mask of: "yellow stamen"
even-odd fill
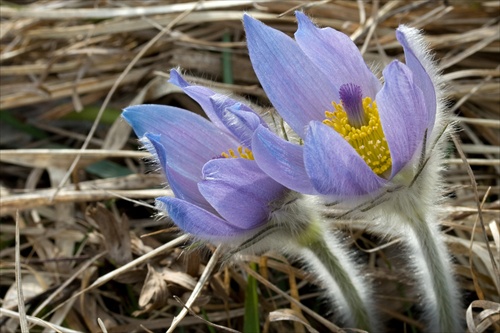
[[[253,154],[251,150],[250,149],[239,146],[237,149],[238,156],[236,153],[233,149],[229,149],[227,154],[225,151],[221,153],[221,156],[225,158],[241,158],[250,160],[254,160]]]
[[[325,119],[323,123],[338,132],[358,153],[373,171],[379,175],[383,173],[391,167],[392,163],[390,153],[385,136],[383,132],[377,107],[376,102],[371,100],[369,97],[365,97],[362,102],[367,122],[360,127],[352,126],[349,122],[347,114],[342,105],[332,102],[335,112],[325,111]]]

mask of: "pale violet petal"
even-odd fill
[[[395,60],[385,68],[383,74],[385,79],[385,83],[382,89],[377,96],[377,104],[383,131],[387,140],[391,156],[392,166],[391,177],[398,173],[413,157],[417,150],[422,144],[428,122],[428,114],[425,109],[424,97],[420,89],[415,82],[411,70],[405,65]]]
[[[298,29],[295,34],[295,38],[297,42],[306,55],[329,77],[338,89],[344,84],[353,83],[360,86],[364,97],[368,96],[373,99],[381,86],[379,81],[367,66],[358,48],[347,35],[331,28],[317,28],[304,13],[297,11],[296,15],[298,23]],[[336,95],[335,102],[338,102],[338,95]]]
[[[304,148],[304,154],[305,168],[314,187],[320,194],[337,197],[355,197],[374,193],[382,187],[387,181],[377,176],[349,143],[336,131],[320,122],[312,122],[309,127]]]
[[[223,238],[227,238],[244,235],[246,231],[229,224],[221,218],[197,206],[183,200],[169,197],[158,197],[156,203],[158,209],[167,211],[170,217],[180,229],[187,233],[194,235],[200,238],[209,240]]]
[[[145,137],[152,151],[156,157],[168,181],[170,187],[178,199],[182,199],[197,205],[212,212],[216,212],[199,192],[197,183],[200,181],[200,177],[201,171],[200,170],[195,174],[190,175],[185,173],[180,173],[169,165],[167,161],[167,153],[161,143],[161,135],[157,135],[146,133]]]
[[[275,108],[290,126],[299,136],[304,137],[306,127],[310,120],[324,120],[324,111],[331,109],[331,102],[338,97],[338,87],[334,86],[331,80],[307,57],[294,40],[282,32],[269,27],[245,14],[244,23],[251,62],[261,84]]]
[[[170,73],[171,76],[169,82],[173,83],[182,88],[185,93],[196,101],[202,108],[207,116],[212,122],[216,126],[223,131],[229,131],[222,117],[224,116],[224,110],[231,107],[235,107],[242,110],[253,112],[251,108],[238,101],[220,93],[217,93],[208,88],[201,86],[191,85],[183,79],[181,75],[173,68]]]
[[[238,158],[229,158],[227,159],[219,159],[210,161],[204,166],[203,171],[204,180],[198,184],[199,189],[205,198],[217,211],[226,221],[239,228],[247,230],[254,229],[263,225],[268,221],[270,214],[270,203],[280,198],[285,192],[285,188],[273,180],[262,171],[253,160]]]
[[[183,89],[186,94],[193,99],[200,105],[207,116],[212,122],[215,125],[220,129],[225,130],[223,123],[221,121],[216,109],[214,109],[213,105],[210,99],[212,97],[226,98],[225,96],[216,93],[210,89],[206,87],[201,86],[191,85],[186,81],[182,77],[174,68],[170,72],[170,78],[169,82],[173,83]]]
[[[259,167],[275,180],[292,190],[306,194],[317,194],[312,185],[305,170],[303,156],[303,147],[296,144],[291,143],[280,138],[269,130],[261,126],[259,126],[254,135],[252,143],[253,155]]]
[[[216,127],[208,120],[194,113],[174,107],[159,105],[139,105],[129,107],[124,110],[122,116],[130,123],[139,139],[147,132],[152,134],[161,135],[161,143],[167,153],[166,158],[170,166],[180,173],[187,175],[197,174],[201,181],[201,168],[209,160],[217,157],[230,148],[235,149],[239,144],[234,138]]]
[[[247,106],[241,103],[237,103],[230,106],[224,105],[224,101],[220,101],[219,99],[212,99],[214,106],[220,114],[221,121],[229,132],[237,138],[244,147],[251,149],[251,142],[253,133],[259,125],[267,126],[266,122],[257,114]]]
[[[419,87],[423,94],[425,105],[428,115],[427,127],[429,136],[433,128],[437,110],[437,102],[436,91],[432,79],[423,64],[430,61],[425,57],[428,57],[427,51],[421,36],[417,29],[404,26],[400,26],[396,32],[396,37],[403,47],[405,55],[405,62],[412,72],[415,84]],[[434,67],[427,70],[435,71]]]
[[[171,69],[170,72],[170,79],[167,81],[181,88],[184,88],[190,86],[190,84],[186,81],[184,79],[180,73],[175,69]]]

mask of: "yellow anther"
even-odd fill
[[[254,160],[253,154],[251,150],[250,149],[239,146],[237,149],[237,155],[236,152],[232,149],[228,149],[228,153],[224,152],[221,153],[221,157],[226,158],[241,158],[250,160]]]
[[[349,123],[348,116],[342,105],[332,102],[335,112],[325,111],[325,119],[323,123],[335,130],[352,146],[375,173],[379,175],[385,172],[392,166],[392,162],[386,139],[381,125],[376,102],[372,101],[370,97],[365,97],[362,101],[363,108],[365,115],[366,123],[359,127],[353,126]],[[376,160],[372,159],[376,156]]]

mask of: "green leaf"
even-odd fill
[[[20,121],[11,114],[9,112],[0,110],[0,121],[3,122],[20,131],[26,133],[30,135],[36,139],[44,139],[49,136],[43,131],[29,124]]]
[[[89,121],[93,122],[97,116],[100,108],[95,106],[85,106],[82,111],[78,112],[72,112],[64,116],[62,119],[73,120],[78,120]],[[110,108],[106,108],[103,113],[100,122],[103,124],[109,124],[107,125],[113,124],[116,119],[121,116],[121,111],[117,109]]]
[[[129,175],[133,173],[129,169],[118,164],[114,162],[106,160],[103,160],[89,165],[85,169],[86,171],[99,177],[104,179],[109,178],[121,177]]]
[[[205,310],[206,309],[201,309],[202,316],[205,320],[209,321],[209,319]],[[213,328],[215,327],[209,326],[211,325],[207,325],[208,332],[211,333],[217,333],[217,331]]]

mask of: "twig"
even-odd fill
[[[215,324],[205,319],[198,315],[190,308],[185,305],[179,297],[174,295],[173,298],[182,305],[182,307],[188,311],[191,315],[199,319],[208,325],[209,325],[216,328],[230,332],[237,333],[241,333],[241,332],[224,326]]]
[[[220,257],[220,253],[223,247],[219,245],[216,249],[213,254],[194,289],[189,298],[185,306],[181,311],[178,316],[174,317],[171,325],[167,331],[167,333],[173,332],[182,319],[185,317],[188,312],[188,310],[194,302],[198,296],[206,282],[210,276],[214,268]]]
[[[84,332],[74,330],[67,328],[63,327],[59,325],[52,324],[43,320],[39,318],[27,315],[25,315],[26,320],[30,323],[33,324],[47,328],[59,333],[82,333]],[[4,308],[0,308],[0,315],[4,315],[9,317],[12,318],[16,318],[20,319],[21,315],[17,312],[9,310]]]
[[[20,315],[19,317],[21,329],[21,333],[29,333],[28,324],[26,316],[26,312],[23,293],[21,272],[20,265],[20,244],[19,219],[20,221],[19,211],[16,212],[15,249],[15,275],[17,292],[18,302],[18,310]]]

